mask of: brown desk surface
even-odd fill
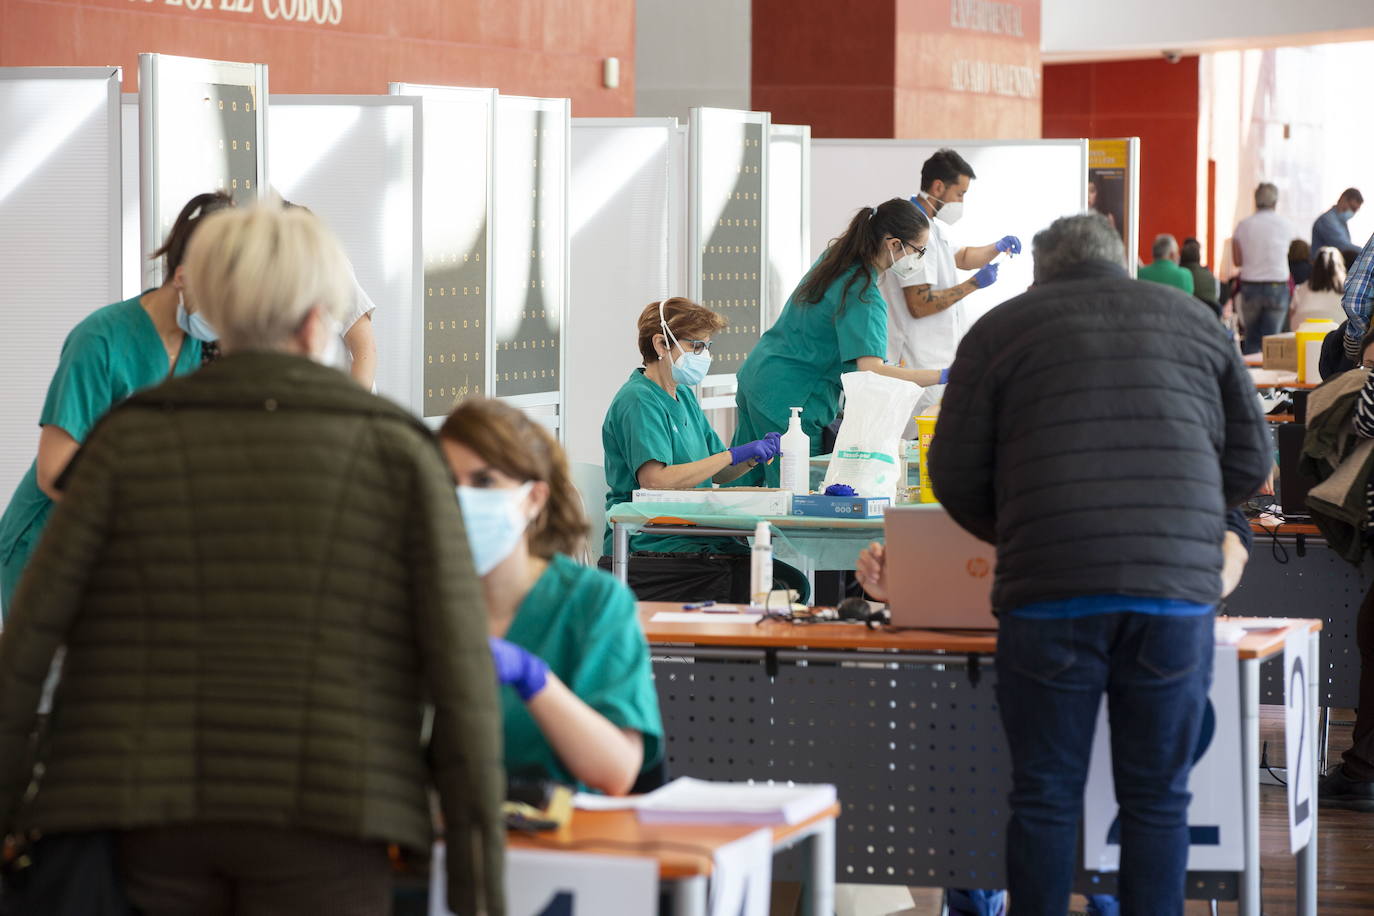
[[[726,623],[701,612],[702,623],[654,623],[651,618],[657,612],[682,612],[681,604],[662,602],[640,602],[639,607],[640,620],[648,642],[655,645],[731,646],[744,648],[881,650],[992,654],[996,646],[996,631],[883,630],[852,623],[793,624],[769,620],[754,624]],[[1320,631],[1321,621],[1304,619],[1278,623],[1274,628],[1248,633],[1237,646],[1241,659],[1264,659],[1282,651],[1285,638],[1291,627],[1305,627],[1310,631]],[[1227,618],[1237,622],[1263,622],[1264,618],[1237,618]]]
[[[1321,533],[1316,525],[1308,523],[1285,523],[1273,527],[1265,525],[1256,520],[1251,520],[1251,528],[1254,533],[1264,535],[1272,533],[1280,535],[1305,535],[1321,537]]]
[[[1250,367],[1249,371],[1256,389],[1278,388],[1292,390],[1311,390],[1319,387],[1319,383],[1313,383],[1299,382],[1296,371],[1276,370],[1268,370],[1256,367]]]
[[[729,825],[642,824],[633,810],[591,811],[576,810],[568,825],[556,831],[534,834],[508,833],[507,847],[517,849],[582,852],[606,855],[651,857],[658,860],[660,879],[678,879],[710,875],[714,853],[721,847],[757,831],[757,826]],[[837,803],[826,810],[798,824],[773,828],[775,848],[815,824],[840,816],[841,806]]]

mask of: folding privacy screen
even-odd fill
[[[196,194],[217,189],[230,193],[240,203],[262,196],[266,165],[264,145],[266,126],[262,105],[267,98],[267,65],[184,58],[158,54],[139,55],[141,214],[143,253],[159,248],[184,204]],[[160,286],[162,266],[155,260],[143,260],[144,286]]]
[[[34,460],[38,441],[38,417],[63,344],[72,327],[94,310],[121,298],[120,175],[120,72],[119,68],[0,68],[0,194],[0,272],[6,281],[4,331],[0,336],[0,386],[6,408],[0,412],[0,501],[6,502]]]

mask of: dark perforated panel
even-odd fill
[[[1346,708],[1358,706],[1359,656],[1355,640],[1356,617],[1364,596],[1374,578],[1374,561],[1367,560],[1359,570],[1338,556],[1320,540],[1306,539],[1304,554],[1299,555],[1295,541],[1284,539],[1276,545],[1268,538],[1258,535],[1241,584],[1226,603],[1229,613],[1256,617],[1306,617],[1322,619],[1321,654],[1323,684],[1322,705]],[[1279,705],[1284,703],[1279,665],[1267,664],[1262,668],[1261,703]]]

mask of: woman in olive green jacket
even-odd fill
[[[147,913],[225,913],[263,910],[368,914],[389,911],[388,843],[427,850],[435,838],[426,787],[438,786],[445,826],[450,908],[464,914],[501,914],[504,833],[499,808],[504,791],[499,707],[480,583],[473,570],[451,476],[429,431],[400,408],[363,391],[340,372],[319,364],[349,293],[339,246],[311,214],[268,205],[210,215],[194,237],[188,257],[196,300],[220,336],[225,357],[198,373],[143,392],[110,413],[95,429],[65,477],[65,493],[24,576],[0,641],[0,831],[41,832],[45,839],[116,830],[124,882],[133,903]],[[34,794],[30,738],[44,675],[59,645],[67,655],[42,751],[43,773]],[[432,738],[422,747],[422,707],[433,704]]]

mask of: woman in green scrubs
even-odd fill
[[[908,201],[894,198],[878,206],[860,209],[840,238],[833,240],[790,297],[776,323],[760,338],[738,373],[736,442],[746,442],[769,430],[786,429],[792,407],[802,407],[802,426],[810,438],[812,456],[820,452],[821,432],[838,417],[842,373],[866,370],[928,386],[939,384],[941,371],[908,369],[883,364],[888,348],[887,307],[878,282],[882,271],[890,269],[907,278],[920,271],[930,224],[920,209]],[[735,483],[747,486],[778,486],[780,466],[776,464],[745,473]]]
[[[505,764],[509,778],[550,779],[618,795],[628,793],[640,773],[657,764],[662,752],[662,728],[646,645],[632,592],[609,574],[578,564],[568,556],[581,550],[589,530],[562,448],[547,431],[516,409],[498,401],[478,398],[463,401],[449,416],[438,435],[455,480],[476,572],[482,575],[493,657],[502,689]]]
[[[0,618],[7,609],[31,552],[36,546],[55,500],[61,498],[57,480],[94,425],[109,409],[142,388],[157,384],[171,375],[185,375],[200,366],[202,341],[213,341],[214,333],[184,297],[185,277],[181,262],[191,235],[205,214],[233,204],[230,196],[217,192],[197,195],[182,208],[164,245],[151,256],[165,258],[164,284],[134,298],[99,309],[80,322],[67,336],[39,418],[40,432],[37,458],[18,486],[0,520]]]

